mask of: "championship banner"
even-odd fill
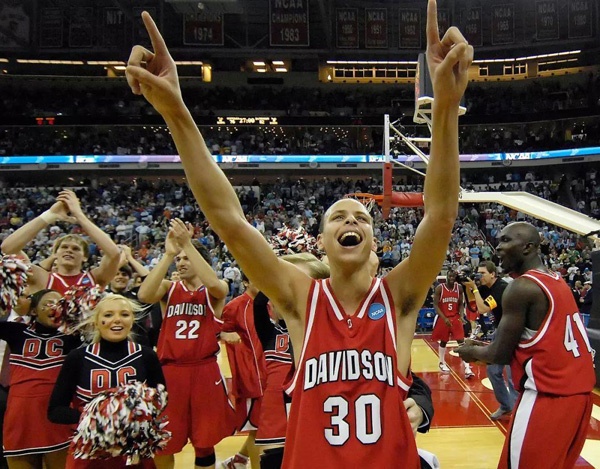
[[[8,0],[0,0],[0,49],[15,49],[26,48],[30,46],[30,32],[32,28],[31,19],[33,17],[32,8],[32,2],[29,0],[18,1]]]
[[[132,10],[133,15],[132,30],[132,43],[138,45],[136,44],[141,44],[150,45],[150,39],[142,19],[141,15],[143,11],[147,11],[157,23],[158,21],[156,7],[134,7]]]
[[[269,19],[270,41],[270,46],[309,46],[309,21],[308,0],[269,0]]]
[[[511,3],[492,6],[492,44],[495,45],[509,44],[514,43],[515,37],[515,9],[514,4]]]
[[[358,16],[358,9],[354,8],[337,8],[335,16],[336,20],[336,48],[347,48],[354,49],[359,47]]]
[[[401,8],[399,11],[399,46],[401,49],[412,48],[421,48],[421,11],[418,9],[407,9]]]
[[[219,13],[201,12],[191,15],[183,15],[183,24],[183,44],[188,45],[215,46],[224,46],[224,24],[223,15]]]
[[[79,7],[70,9],[69,36],[69,47],[74,48],[88,48],[93,46],[94,23],[93,8],[89,7]]]
[[[125,43],[125,13],[120,8],[112,7],[108,7],[101,10],[101,18],[100,25],[101,37],[100,41],[102,46],[108,48],[112,48],[123,47]]]
[[[41,9],[39,39],[39,48],[61,48],[63,45],[63,13],[61,8],[43,8]]]
[[[538,0],[536,3],[536,40],[540,41],[545,40],[559,39],[559,20],[557,0]]]
[[[450,20],[450,9],[438,9],[438,26],[439,34],[440,38],[442,38],[451,25]]]
[[[462,11],[462,31],[469,44],[475,46],[481,46],[483,41],[482,40],[482,11],[481,7],[475,7],[473,8],[468,8]]]
[[[594,3],[593,0],[572,0],[568,2],[569,6],[568,23],[568,38],[582,38],[591,37],[593,33],[592,28],[592,23]]]
[[[365,48],[388,48],[388,33],[387,10],[386,8],[373,8],[369,9],[365,9]]]

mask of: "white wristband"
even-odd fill
[[[57,214],[54,213],[49,210],[47,210],[41,214],[38,218],[42,219],[45,223],[50,224],[54,223],[59,218]]]

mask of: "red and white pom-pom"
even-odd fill
[[[102,297],[102,288],[97,285],[92,287],[88,286],[74,286],[69,288],[53,308],[52,315],[56,322],[64,324],[65,332],[72,333],[77,329],[81,322],[88,318],[95,307]]]
[[[315,237],[309,234],[303,226],[299,226],[296,230],[290,228],[285,224],[278,232],[276,235],[272,236],[268,240],[272,248],[278,256],[289,254],[295,254],[308,252],[319,258],[321,253],[317,246],[317,241]]]
[[[19,297],[22,296],[27,284],[27,275],[30,265],[20,257],[13,255],[7,255],[0,258],[0,309],[8,313],[12,311],[16,304]]]
[[[137,464],[142,459],[152,458],[157,451],[164,448],[172,436],[165,428],[168,422],[165,416],[160,416],[167,403],[168,393],[161,383],[156,388],[152,388],[141,382],[134,382],[100,394],[86,405],[81,415],[76,434],[71,444],[75,458],[86,459],[104,459],[125,456],[129,464]]]

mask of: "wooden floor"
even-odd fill
[[[479,469],[496,468],[509,420],[505,418],[495,423],[488,416],[498,408],[484,367],[474,366],[475,378],[465,379],[461,361],[451,349],[452,343],[448,345],[450,351],[447,355],[447,362],[451,369],[449,374],[441,373],[438,367],[437,344],[431,342],[428,336],[415,337],[412,350],[413,369],[431,386],[435,409],[435,415],[430,432],[417,435],[417,446],[437,454],[442,468]],[[581,468],[600,468],[600,392],[595,392],[593,412],[589,430],[588,438],[576,467]],[[218,462],[234,454],[243,443],[245,436],[234,436],[223,440],[216,448]],[[193,448],[189,445],[176,458],[176,469],[192,469],[194,457]],[[220,363],[225,376],[230,376],[225,353],[220,355]]]

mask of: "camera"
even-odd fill
[[[462,273],[457,275],[456,280],[458,283],[462,283],[461,284],[466,282],[469,281],[469,277],[466,273]]]

